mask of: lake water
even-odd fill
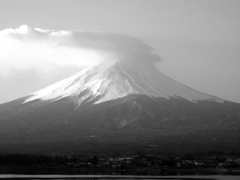
[[[125,176],[119,175],[121,176],[105,175],[6,175],[2,174],[0,177],[1,180],[21,179],[22,180],[26,179],[31,180],[41,180],[45,179],[50,180],[97,180],[240,180],[240,176],[226,176],[222,175],[198,176]]]

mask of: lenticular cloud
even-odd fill
[[[0,99],[0,103],[6,101],[21,97],[45,87],[70,76],[82,70],[82,69],[96,65],[102,62],[123,61],[143,61],[152,64],[161,60],[160,57],[152,53],[152,48],[135,38],[125,35],[116,34],[101,32],[89,32],[77,30],[49,30],[37,28],[33,28],[23,25],[16,29],[7,29],[0,31],[0,93],[4,96]]]
[[[24,25],[16,29],[8,29],[0,31],[0,46],[1,50],[0,59],[0,68],[2,75],[10,74],[12,69],[16,69],[25,70],[34,68],[43,73],[54,71],[59,66],[67,65],[81,67],[81,68],[97,64],[101,61],[111,60],[144,61],[154,62],[161,59],[156,55],[152,54],[152,48],[146,45],[139,40],[129,36],[99,32],[91,32],[63,30],[61,31],[49,30],[45,30],[38,28],[32,28]]]

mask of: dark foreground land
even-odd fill
[[[185,156],[155,155],[138,155],[106,158],[102,158],[95,156],[90,157],[68,156],[61,155],[61,156],[30,155],[24,154],[11,154],[9,155],[0,155],[0,174],[31,174],[35,175],[48,174],[77,175],[85,174],[86,175],[152,175],[156,176],[167,175],[240,175],[240,157],[235,155],[233,156],[213,156],[215,155],[207,156]]]
[[[161,180],[206,180],[238,180],[240,179],[239,176],[221,176],[217,175],[207,176],[142,176],[120,175],[116,176],[110,175],[0,175],[0,179],[30,179],[28,180],[35,179],[33,180],[42,179],[62,180],[69,179],[73,179],[78,180],[89,179],[104,180],[108,179],[109,180],[121,180],[126,179],[133,180],[137,179],[146,180],[152,180],[156,179]]]
[[[30,179],[28,180],[35,179],[33,180],[42,179],[53,179],[58,180],[73,179],[78,180],[89,179],[104,180],[108,179],[109,180],[121,180],[126,179],[133,180],[137,179],[146,180],[151,180],[155,179],[162,180],[207,180],[238,180],[240,179],[239,176],[221,176],[217,175],[207,176],[142,176],[120,175],[116,176],[110,175],[0,175],[0,179]]]

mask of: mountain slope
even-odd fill
[[[35,153],[49,153],[53,154],[60,153],[106,154],[110,151],[114,154],[129,154],[140,150],[146,153],[171,152],[181,152],[181,153],[213,150],[217,148],[222,151],[234,150],[240,147],[239,131],[240,125],[240,108],[239,104],[226,101],[216,97],[194,90],[169,78],[157,70],[153,64],[140,61],[108,61],[80,72],[71,77],[17,100],[0,105],[0,133],[1,137],[0,152]]]

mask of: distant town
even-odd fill
[[[71,156],[62,155],[54,156],[37,155],[17,154],[12,154],[8,155],[0,155],[0,173],[5,173],[32,174],[30,173],[39,174],[51,174],[55,173],[62,174],[121,174],[144,175],[160,175],[169,174],[173,175],[208,174],[240,174],[240,156],[233,155],[223,156],[190,156],[192,155],[184,156],[158,155],[137,155],[117,157],[99,158],[96,156],[89,157]]]

